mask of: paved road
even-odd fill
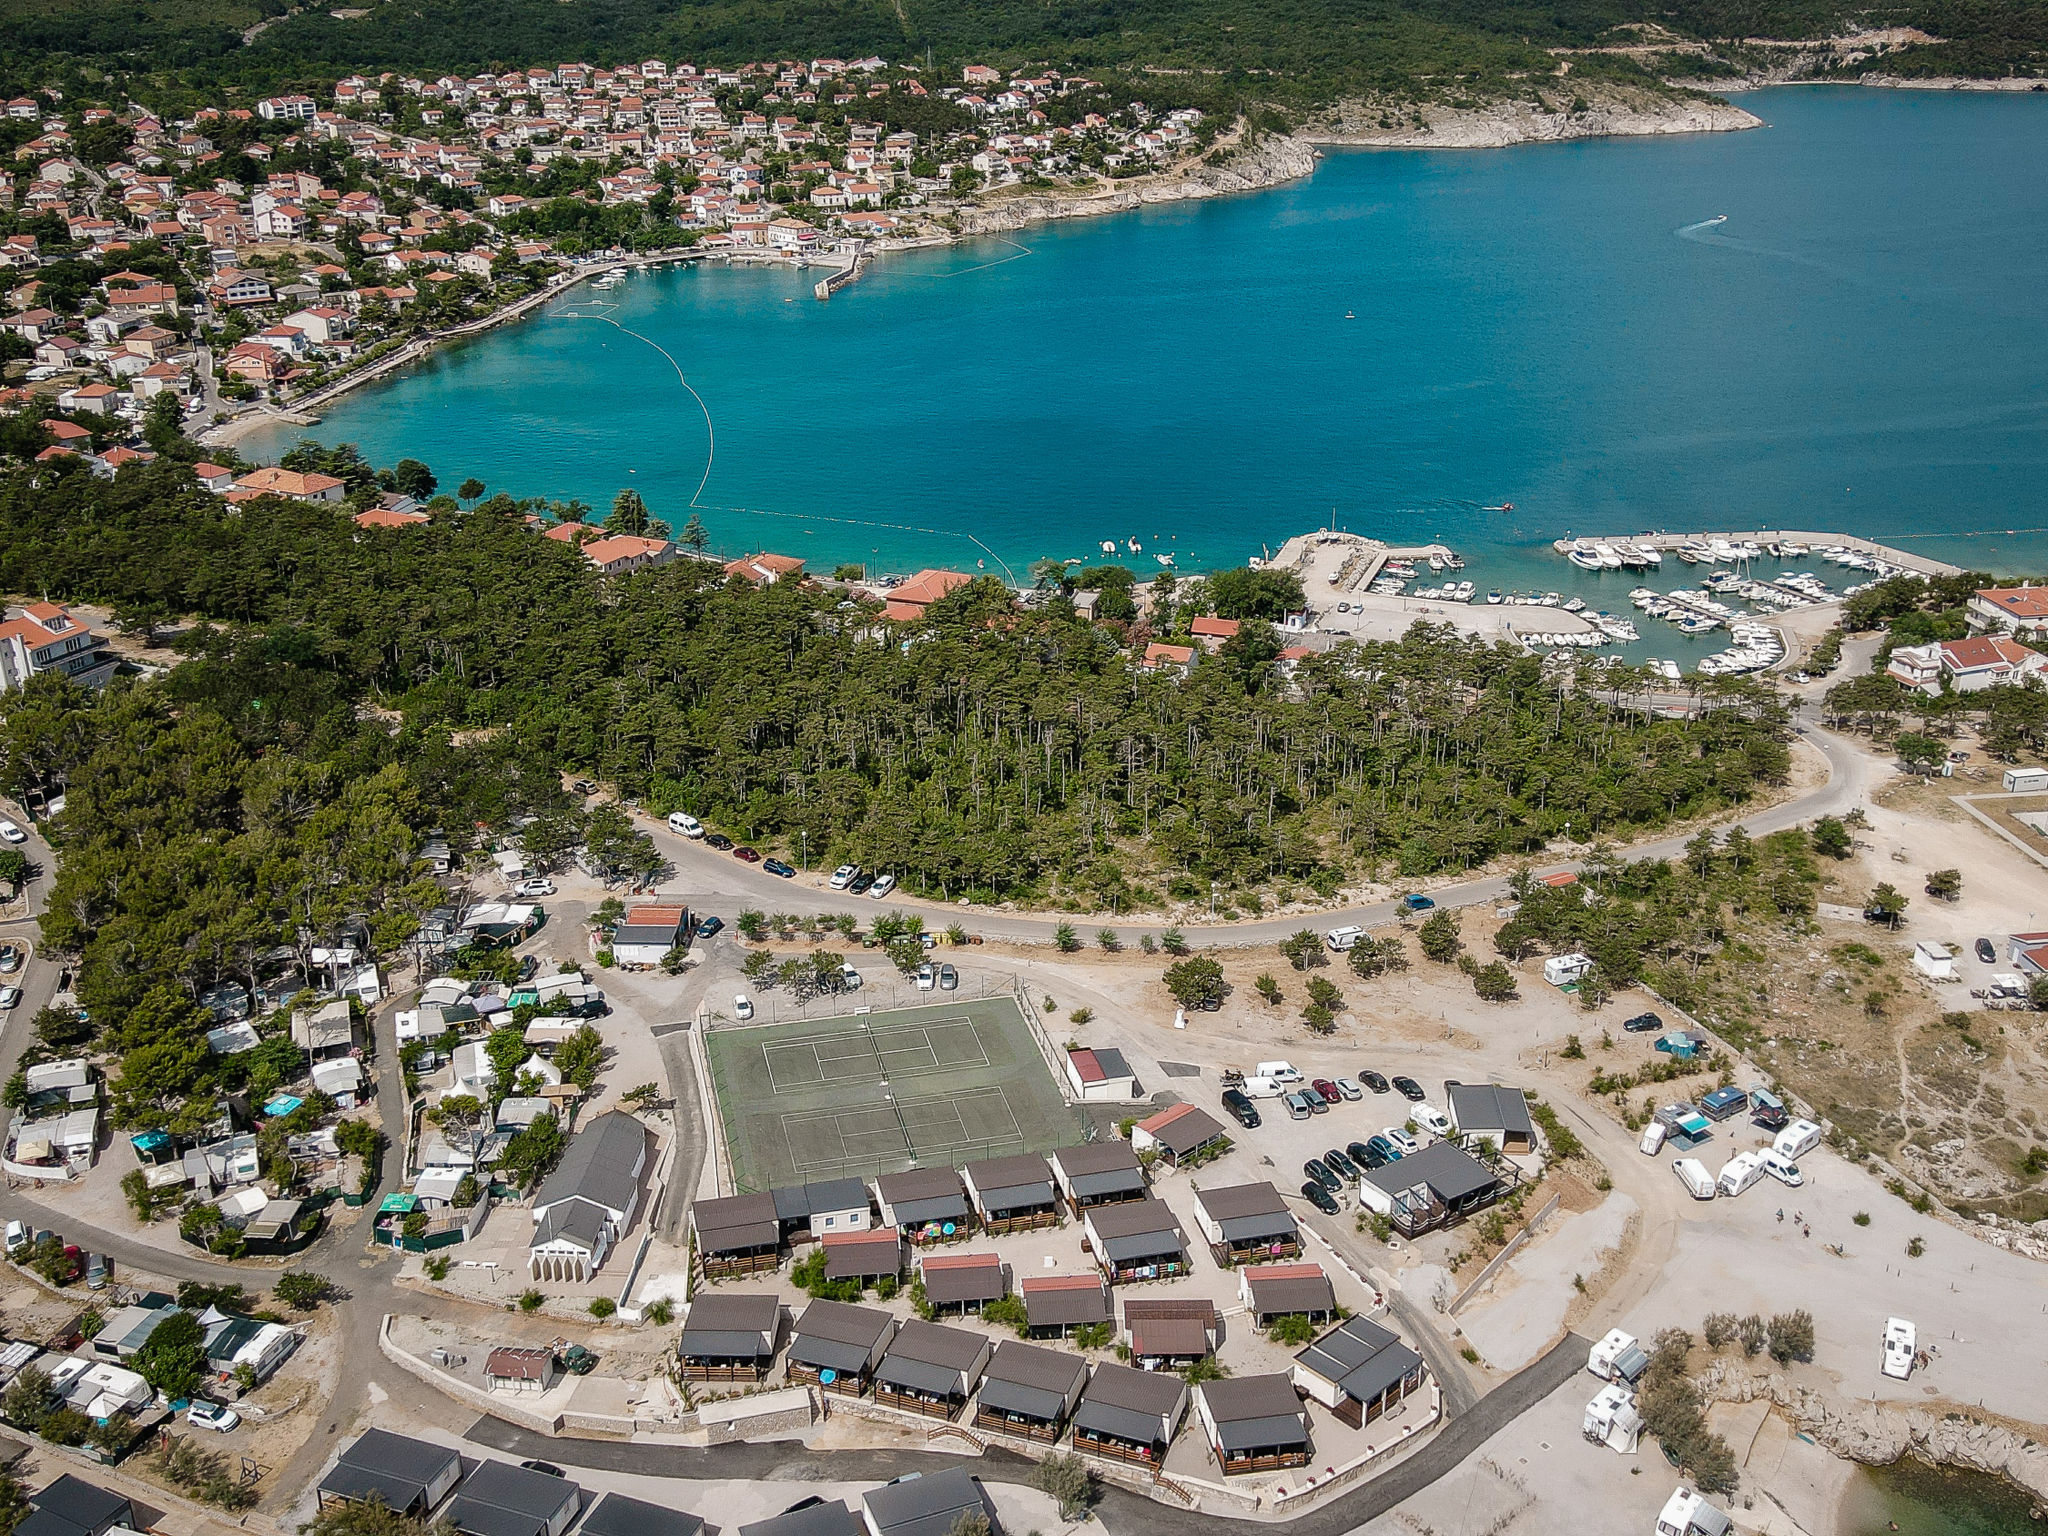
[[[783,880],[720,852],[670,833],[663,822],[636,810],[635,815],[670,861],[674,871],[664,891],[684,899],[696,910],[716,911],[730,920],[740,906],[804,914],[873,909],[916,913],[935,931],[957,922],[986,937],[1033,943],[1050,942],[1061,919],[953,906],[894,893],[882,903],[825,888],[823,871]],[[1871,771],[1869,759],[1844,740],[1814,725],[1798,724],[1794,731],[1825,758],[1829,776],[1822,785],[1782,803],[1718,824],[1725,827],[1740,824],[1756,836],[1848,810],[1865,799]],[[1236,923],[1186,923],[1179,925],[1191,946],[1218,947],[1277,942],[1306,925],[1333,926],[1341,922],[1376,927],[1401,916],[1397,902],[1385,901],[1300,916]],[[1496,902],[1509,893],[1507,878],[1489,877],[1433,888],[1430,893],[1440,906],[1455,907]],[[1670,836],[1619,849],[1632,859],[1671,858],[1682,853],[1689,834]],[[1111,922],[1122,943],[1135,946],[1142,936],[1159,937],[1164,925]],[[1537,865],[1538,874],[1580,869],[1577,860]],[[1073,920],[1084,939],[1104,925],[1094,920]]]
[[[951,1464],[964,1465],[989,1481],[1028,1484],[1034,1463],[1011,1452],[992,1449],[984,1458],[950,1457],[920,1450],[814,1451],[792,1443],[737,1443],[702,1449],[550,1438],[484,1415],[473,1422],[464,1437],[472,1443],[522,1458],[542,1458],[563,1465],[665,1478],[801,1482],[881,1480]],[[1570,1333],[1555,1348],[1466,1411],[1452,1416],[1430,1443],[1394,1468],[1341,1494],[1328,1504],[1290,1520],[1287,1529],[1303,1536],[1339,1536],[1373,1520],[1452,1471],[1513,1420],[1548,1396],[1584,1365],[1590,1342]],[[1181,1510],[1106,1484],[1099,1511],[1106,1529],[1152,1536],[1205,1536],[1219,1520],[1251,1530],[1271,1527],[1213,1512]]]

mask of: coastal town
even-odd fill
[[[578,63],[469,77],[347,76],[323,99],[290,94],[163,119],[128,101],[66,101],[55,90],[5,103],[11,162],[0,221],[9,384],[3,404],[43,422],[54,454],[83,453],[108,470],[153,451],[144,426],[199,432],[259,408],[303,406],[417,354],[420,342],[522,314],[584,277],[603,283],[622,261],[724,258],[817,264],[850,274],[866,252],[952,239],[961,208],[1025,189],[1080,191],[1140,184],[1209,150],[1220,125],[1193,108],[1155,110],[1086,78],[967,65],[956,82],[873,58],[764,62],[727,70],[654,60],[608,69]]]

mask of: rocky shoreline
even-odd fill
[[[1964,1469],[2002,1477],[2048,1503],[2048,1448],[2023,1431],[1966,1410],[1929,1407],[1903,1408],[1874,1403],[1843,1403],[1774,1371],[1756,1371],[1739,1361],[1724,1357],[1715,1359],[1697,1381],[1707,1400],[1742,1404],[1765,1398],[1796,1428],[1839,1459],[1879,1467],[1909,1456],[1937,1466]]]

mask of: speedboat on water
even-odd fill
[[[1571,564],[1580,569],[1597,572],[1603,568],[1599,555],[1592,548],[1575,545],[1568,550],[1566,557]]]

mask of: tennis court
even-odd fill
[[[1016,1001],[1005,995],[889,1012],[711,1032],[705,1039],[738,1187],[749,1190],[847,1175],[871,1176],[918,1166],[939,1166],[1072,1144],[1083,1129],[1054,1084]]]

